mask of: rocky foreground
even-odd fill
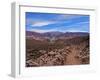
[[[28,67],[43,66],[51,66],[66,65],[76,65],[85,64],[89,64],[89,46],[87,45],[81,45],[83,44],[76,46],[75,45],[71,46],[66,46],[65,48],[61,49],[55,49],[51,51],[48,51],[48,52],[44,50],[39,50],[39,52],[38,53],[42,55],[37,58],[32,58],[32,54],[34,53],[29,53],[31,54],[27,55],[28,57],[26,61],[26,66]]]

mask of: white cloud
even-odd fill
[[[31,26],[35,27],[33,26],[37,27],[40,27],[52,24],[56,23],[53,21],[36,21],[34,22],[33,22]]]
[[[26,20],[26,24],[31,26],[34,27],[42,27],[48,25],[57,23],[57,21],[53,21],[41,20],[37,19],[36,21],[36,19],[34,20],[30,18]]]
[[[31,31],[41,33],[49,32],[56,31],[58,31],[56,29],[52,29],[46,30],[34,29],[30,29],[32,30],[28,30]]]

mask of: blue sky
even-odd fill
[[[38,13],[30,12],[26,12],[25,16],[26,18],[26,31],[33,31],[42,33],[47,32],[53,31],[66,32],[88,32],[89,34],[89,21],[90,23],[89,19],[89,15],[83,15],[69,14],[59,14],[45,13]]]

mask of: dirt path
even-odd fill
[[[76,65],[80,64],[80,60],[74,57],[77,56],[78,52],[77,48],[76,50],[75,47],[72,47],[71,50],[73,52],[69,53],[68,57],[67,55],[66,64],[69,65]]]

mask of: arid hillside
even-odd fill
[[[52,34],[50,33],[40,34],[42,33],[36,33],[28,32],[26,36],[26,67],[44,66],[50,66],[67,65],[79,65],[88,64],[90,63],[89,48],[89,34],[87,33],[68,33],[52,32]]]

